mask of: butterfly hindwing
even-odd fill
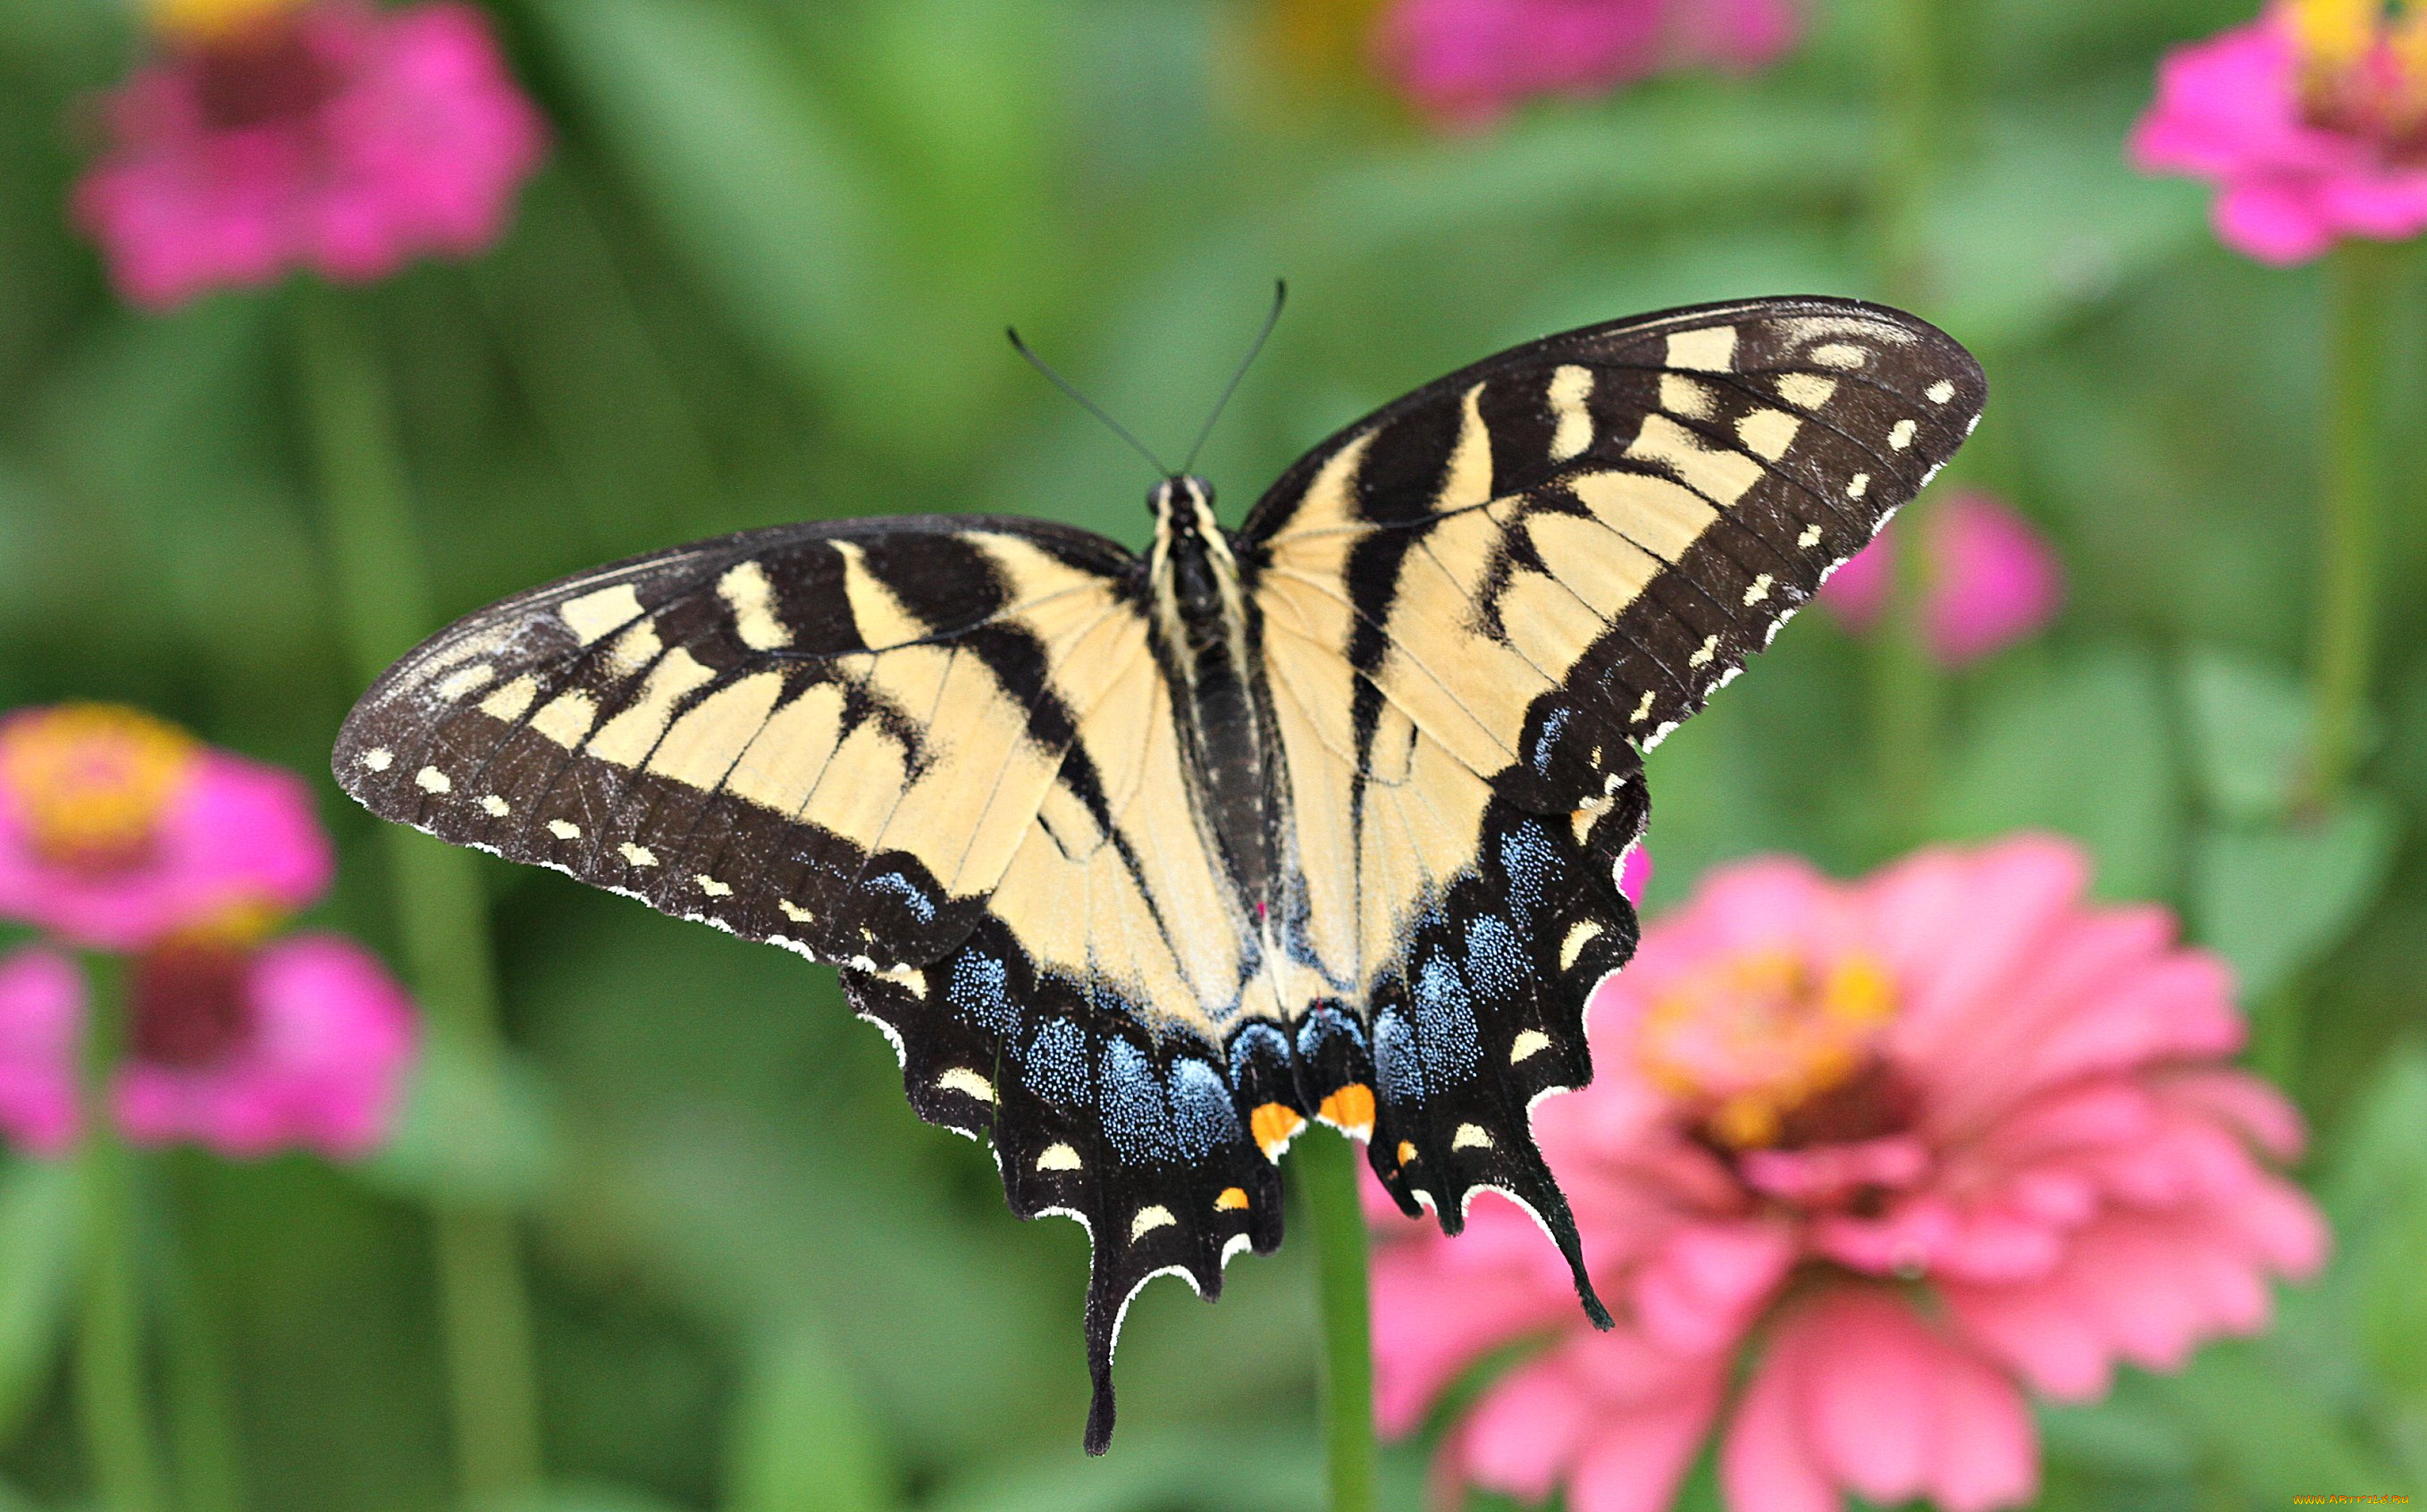
[[[1113,1357],[1128,1305],[1149,1278],[1177,1274],[1209,1301],[1220,1294],[1223,1265],[1243,1248],[1269,1254],[1282,1240],[1279,1172],[1252,1141],[1218,1049],[1193,1032],[1151,1032],[1155,1009],[1107,979],[1041,970],[1013,932],[989,916],[962,947],[925,972],[920,984],[845,969],[842,983],[856,1013],[880,1024],[903,1049],[905,1088],[915,1109],[929,1121],[991,1140],[1011,1209],[1025,1219],[1052,1213],[1078,1218],[1094,1244],[1084,1324],[1093,1402],[1084,1440],[1094,1454],[1108,1444],[1114,1422]]]
[[[1404,1205],[1421,1196],[1454,1228],[1473,1190],[1496,1185],[1525,1202],[1575,1257],[1563,1203],[1535,1152],[1526,1114],[1533,1097],[1588,1076],[1580,1011],[1593,984],[1632,951],[1636,923],[1613,876],[1649,818],[1640,754],[1697,709],[1951,456],[1977,419],[1986,390],[1974,360],[1941,332],[1901,314],[1845,301],[1775,300],[1677,311],[1546,338],[1446,377],[1348,428],[1300,461],[1255,507],[1240,540],[1294,799],[1289,815],[1302,891],[1292,941],[1314,969],[1367,1001],[1380,1082],[1371,1163]]]

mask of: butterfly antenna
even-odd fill
[[[1050,382],[1138,452],[1165,478],[1180,476],[1165,466],[1154,454],[1130,431],[1051,366],[1025,343],[1015,328],[1006,327],[1006,333],[1015,350]]]
[[[1245,357],[1239,365],[1200,431],[1181,470],[1182,474],[1192,473],[1196,461],[1231,398],[1274,330],[1282,312],[1287,293],[1285,280],[1277,279],[1273,301],[1261,331]]]

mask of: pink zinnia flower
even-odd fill
[[[63,705],[0,715],[0,916],[24,920],[76,945],[124,951],[244,907],[272,913],[302,907],[326,888],[334,869],[333,848],[316,820],[310,790],[295,774],[200,745],[182,732],[137,710],[101,705]]]
[[[350,941],[325,935],[299,935],[257,948],[236,934],[206,929],[158,944],[130,963],[127,1006],[129,1042],[112,1093],[120,1128],[136,1143],[158,1145],[188,1139],[237,1159],[295,1146],[340,1159],[359,1157],[380,1145],[392,1128],[416,1042],[415,1020],[407,998],[374,957]],[[57,1153],[72,1143],[76,1130],[77,1043],[86,1002],[84,981],[67,958],[37,947],[0,966],[0,1131],[35,1153]]]
[[[1653,875],[1653,866],[1649,846],[1638,843],[1626,853],[1620,870],[1619,883],[1621,893],[1634,904],[1639,906]]]
[[[2227,246],[2266,263],[2291,264],[2312,259],[2346,236],[2400,241],[2427,229],[2427,11],[2413,7],[2398,24],[2387,24],[2380,0],[2289,0],[2253,24],[2175,50],[2160,63],[2157,98],[2130,138],[2133,161],[2144,171],[2181,173],[2216,182],[2215,228]]]
[[[106,102],[111,146],[76,190],[76,218],[104,246],[115,282],[129,300],[148,306],[171,306],[211,287],[261,285],[301,268],[347,283],[378,279],[422,253],[465,255],[490,245],[503,230],[514,192],[538,163],[546,132],[538,115],[509,76],[484,15],[452,0],[382,9],[360,0],[164,0],[155,7],[167,47]]]
[[[2064,578],[2053,550],[2027,520],[1987,494],[1963,491],[1946,498],[1925,520],[1925,548],[1930,557],[1923,621],[1927,642],[1935,658],[1950,667],[1964,666],[2039,632],[2056,616],[2064,599]],[[1883,533],[1830,577],[1817,596],[1849,629],[1866,630],[1884,610],[1893,589],[1898,533]]]
[[[1800,20],[1791,0],[1401,0],[1384,20],[1376,41],[1384,67],[1422,109],[1447,122],[1476,122],[1492,120],[1525,99],[1546,94],[1596,95],[1664,69],[1708,64],[1748,71],[1769,63],[1793,43]]]
[[[1648,928],[1635,963],[1598,988],[1589,1032],[1598,1076],[1588,1090],[1543,1103],[1536,1132],[1572,1201],[1593,1278],[1621,1319],[1613,1334],[1596,1335],[1578,1318],[1565,1263],[1513,1204],[1478,1201],[1461,1239],[1393,1228],[1375,1270],[1380,1413],[1387,1429],[1405,1432],[1460,1374],[1494,1349],[1538,1338],[1550,1342],[1490,1387],[1443,1446],[1445,1477],[1538,1500],[1563,1485],[1572,1512],[1653,1512],[1665,1506],[1706,1435],[1719,1426],[1721,1483],[1732,1512],[1831,1512],[1846,1490],[1885,1504],[1922,1497],[1958,1512],[2018,1505],[2033,1495],[2038,1467],[2026,1390],[2074,1401],[2102,1395],[2117,1361],[2171,1371],[2204,1339],[2263,1327],[2272,1276],[2309,1275],[2322,1260],[2327,1237],[2311,1203],[2264,1163],[2298,1153],[2301,1120],[2272,1088],[2223,1065],[2244,1035],[2224,966],[2179,944],[2162,908],[2090,906],[2086,857],[2069,841],[2024,837],[1975,851],[1928,850],[1863,882],[1838,885],[1790,860],[1757,860],[1713,874],[1687,907]]]

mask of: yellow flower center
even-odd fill
[[[252,29],[304,4],[307,0],[147,0],[148,17],[155,30],[172,41],[209,44]]]
[[[1850,1082],[1871,1064],[1879,1037],[1897,1013],[1893,982],[1881,962],[1856,953],[1821,967],[1779,951],[1745,955],[1706,967],[1678,983],[1651,1006],[1637,1031],[1638,1065],[1648,1080],[1692,1111],[1703,1132],[1720,1145],[1738,1149],[1773,1146],[1789,1135],[1791,1116],[1804,1105]]]
[[[136,709],[102,705],[68,705],[19,716],[0,728],[0,785],[12,796],[32,850],[49,863],[89,873],[111,873],[140,864],[150,854],[160,816],[184,789],[199,747],[186,733]]]
[[[2313,125],[2382,139],[2401,156],[2413,156],[2427,147],[2420,135],[2427,126],[2427,2],[2405,0],[2392,12],[2384,0],[2289,0],[2284,11],[2298,54],[2303,111]]]

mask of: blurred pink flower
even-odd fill
[[[206,940],[171,944],[144,956],[130,978],[131,1051],[114,1092],[117,1115],[129,1139],[148,1145],[191,1140],[239,1159],[295,1145],[338,1159],[364,1156],[383,1142],[393,1124],[416,1042],[415,1021],[407,997],[375,957],[347,939],[306,934],[251,951]]]
[[[2046,542],[2027,520],[1986,493],[1968,491],[1948,496],[1927,518],[1924,528],[1930,561],[1923,618],[1929,647],[1939,661],[1952,668],[1969,664],[2043,629],[2057,615],[2065,595],[2061,568]],[[1849,629],[1866,630],[1884,610],[1893,588],[1898,535],[1884,532],[1830,577],[1817,596]]]
[[[1639,842],[1626,853],[1619,874],[1619,884],[1621,892],[1631,903],[1640,906],[1644,893],[1653,875],[1653,864],[1649,846]]]
[[[384,1141],[394,1123],[418,1036],[410,1001],[373,956],[347,940],[325,935],[300,935],[259,947],[225,931],[203,931],[156,945],[133,961],[127,979],[128,1046],[112,1094],[119,1126],[138,1145],[192,1140],[231,1157],[253,1158],[285,1146],[302,1146],[338,1160],[362,1156]],[[65,955],[34,947],[0,964],[0,1133],[37,1154],[58,1154],[73,1143],[76,1130],[78,1037],[87,1001],[84,979]]]
[[[1974,851],[1926,850],[1860,883],[1837,884],[1791,860],[1756,860],[1715,873],[1685,908],[1648,928],[1636,962],[1598,988],[1589,1033],[1599,1076],[1588,1090],[1543,1103],[1536,1130],[1573,1204],[1595,1281],[1621,1321],[1605,1336],[1580,1321],[1563,1261],[1514,1204],[1478,1201],[1459,1240],[1388,1226],[1375,1273],[1379,1413],[1387,1430],[1405,1433],[1455,1379],[1487,1354],[1527,1339],[1552,1342],[1490,1386],[1443,1445],[1444,1477],[1537,1500],[1564,1485],[1572,1512],[1657,1512],[1717,1425],[1722,1487],[1732,1512],[1831,1512],[1848,1490],[1877,1504],[1926,1499],[1957,1512],[2019,1505],[2034,1494],[2038,1449],[2024,1390],[2077,1401],[2103,1394],[2118,1360],[2170,1371],[2203,1340],[2265,1325],[2271,1276],[2311,1274],[2328,1241],[2310,1201],[2263,1163],[2298,1154],[2299,1116],[2265,1083],[2223,1065],[2244,1034],[2223,964],[2176,943],[2164,909],[2089,905],[2086,857],[2069,841],[2021,837]]]
[[[330,843],[318,824],[309,789],[294,774],[200,745],[185,733],[137,710],[103,705],[61,705],[0,715],[0,916],[29,921],[73,944],[123,951],[222,917],[231,909],[287,911],[307,904],[327,886],[334,864]]]
[[[1491,121],[1526,99],[1545,94],[1595,95],[1665,69],[1707,64],[1748,71],[1774,61],[1795,40],[1800,21],[1793,0],[1400,0],[1382,21],[1376,41],[1382,66],[1421,109],[1443,121],[1473,123]]]
[[[73,961],[59,951],[30,946],[0,960],[0,1137],[37,1155],[61,1155],[73,1145],[76,1132],[78,1033],[85,1004],[85,984]]]
[[[2313,258],[2349,236],[2400,241],[2427,229],[2427,11],[2412,6],[2400,22],[2387,24],[2380,0],[2289,0],[2252,24],[2175,50],[2160,64],[2156,100],[2130,138],[2132,160],[2143,171],[2178,173],[2210,180],[2220,186],[2212,215],[2218,235],[2230,247],[2263,262],[2288,266]]]
[[[381,278],[419,253],[469,255],[501,235],[514,192],[538,164],[546,134],[542,120],[510,77],[483,13],[452,0],[381,9],[364,1],[174,0],[158,8],[167,47],[106,102],[111,145],[75,191],[76,219],[103,244],[118,288],[135,303],[165,308],[212,287],[265,285],[300,267],[344,283]]]

